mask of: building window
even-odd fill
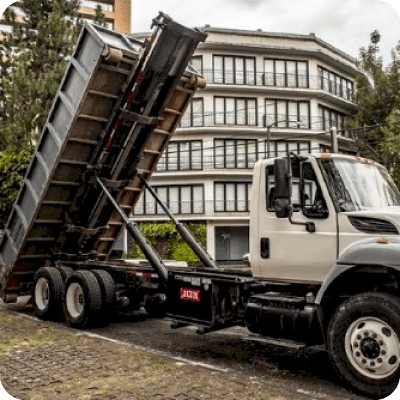
[[[213,82],[217,84],[227,84],[250,85],[255,85],[255,59],[251,57],[225,56],[216,55],[213,58]]]
[[[264,158],[283,157],[292,152],[299,155],[303,154],[305,155],[311,153],[311,147],[310,142],[304,141],[270,141],[269,145],[270,153],[268,156],[268,147],[267,140],[263,140],[258,142],[258,155],[259,159]]]
[[[252,184],[247,182],[219,182],[214,184],[214,202],[215,212],[245,212],[249,211],[249,207],[251,196],[251,192]]]
[[[201,56],[193,56],[191,59],[189,64],[195,69],[198,73],[203,74],[203,57]]]
[[[309,83],[308,61],[283,60],[275,59],[264,59],[264,69],[263,84],[269,86],[292,87],[309,88]]]
[[[321,123],[321,130],[329,131],[331,127],[336,127],[339,135],[345,136],[346,132],[345,131],[345,119],[346,115],[339,112],[338,111],[321,106],[319,106],[319,111]]]
[[[265,126],[273,125],[274,127],[283,128],[293,128],[310,129],[310,103],[307,101],[299,101],[283,100],[265,99]]]
[[[171,211],[174,214],[204,214],[204,190],[203,185],[183,185],[181,186],[157,186],[153,188],[159,196]],[[140,200],[135,207],[134,215],[140,215],[142,214],[153,215],[157,214],[161,216],[164,212],[154,199],[150,193],[146,190],[142,195]]]
[[[1,33],[5,33],[8,34],[13,33],[13,27],[11,25],[1,24],[0,25],[0,31]]]
[[[251,126],[257,126],[257,104],[256,99],[242,98],[235,98],[215,97],[214,101],[215,119],[215,124]]]
[[[200,170],[203,168],[202,151],[202,140],[197,141],[176,141],[170,142],[166,150],[160,160],[157,167],[157,171],[170,171],[193,170]]]
[[[353,82],[341,76],[322,67],[318,67],[318,73],[320,84],[320,88],[325,91],[329,92],[333,94],[351,101],[353,96]]]
[[[79,5],[85,7],[89,7],[95,9],[99,8],[101,11],[108,12],[112,12],[114,11],[114,7],[113,4],[104,3],[96,1],[88,0],[80,0]]]
[[[236,168],[240,169],[245,168],[253,168],[257,157],[257,140],[227,139],[214,139],[214,168],[218,169],[229,168]]]
[[[181,121],[181,127],[199,127],[204,126],[204,111],[203,98],[194,98],[188,107]]]

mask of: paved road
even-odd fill
[[[177,330],[170,329],[170,323],[166,320],[148,318],[144,312],[125,317],[121,317],[111,323],[108,327],[95,329],[85,332],[90,335],[98,335],[105,338],[126,343],[137,349],[173,358],[179,362],[196,365],[227,374],[230,378],[235,377],[240,381],[248,381],[267,386],[287,398],[296,399],[306,395],[311,399],[347,400],[360,400],[365,398],[356,395],[342,388],[340,384],[336,379],[325,352],[317,349],[287,347],[265,341],[249,334],[242,328],[233,328],[204,335],[198,335],[194,328],[181,328]],[[8,305],[7,308],[12,308],[28,317],[33,315],[31,309],[18,306]]]

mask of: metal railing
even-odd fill
[[[324,77],[318,76],[308,76],[308,74],[275,73],[261,72],[236,73],[233,71],[217,71],[210,69],[205,69],[202,74],[208,83],[213,84],[236,85],[259,86],[266,86],[282,88],[322,90],[349,101],[353,101],[353,89]],[[348,79],[343,81],[347,86]]]
[[[183,216],[187,215],[198,216],[202,215],[206,217],[217,216],[248,216],[250,208],[250,200],[209,200],[205,201],[183,201],[179,202],[175,201],[165,202],[172,213],[178,216]],[[154,201],[144,203],[140,200],[135,208],[134,216],[139,217],[145,217],[154,216],[161,217],[166,216],[165,212],[160,207],[156,205]]]
[[[194,113],[190,115],[185,115],[181,122],[180,128],[213,127],[225,126],[261,129],[266,128],[277,121],[282,121],[275,124],[277,125],[272,128],[278,131],[284,129],[308,130],[328,133],[331,126],[336,126],[341,136],[352,138],[351,129],[335,123],[334,121],[327,121],[320,117],[312,117],[293,115],[282,114],[274,115],[267,115],[263,113],[253,117],[251,121],[255,120],[254,124],[249,124],[244,121],[238,120],[235,112],[231,112],[205,112]]]

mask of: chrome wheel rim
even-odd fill
[[[84,293],[82,288],[80,284],[74,282],[68,287],[66,297],[66,303],[67,309],[69,313],[73,318],[76,318],[83,314],[84,308]]]
[[[42,277],[41,276],[36,283],[35,288],[35,300],[37,308],[42,311],[44,310],[48,307],[49,301],[49,293],[50,291],[48,283],[46,279]]]
[[[346,354],[352,366],[361,374],[369,378],[378,380],[386,378],[395,373],[400,364],[400,344],[398,336],[390,325],[378,318],[372,317],[362,317],[353,322],[347,330],[345,338],[345,348]]]

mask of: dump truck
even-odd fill
[[[387,170],[371,160],[340,154],[287,155],[281,158],[260,160],[255,164],[250,216],[250,267],[223,268],[203,249],[190,232],[170,211],[148,182],[163,152],[197,89],[205,86],[205,80],[188,65],[196,45],[207,38],[203,32],[181,26],[163,13],[153,20],[154,32],[150,40],[142,41],[91,25],[85,25],[70,61],[0,242],[0,294],[5,302],[15,302],[19,296],[32,295],[36,316],[45,319],[64,319],[70,326],[81,329],[107,324],[116,312],[128,312],[144,307],[149,314],[169,318],[173,329],[195,326],[200,335],[239,325],[262,337],[294,342],[307,346],[324,346],[335,370],[346,386],[371,398],[384,398],[396,389],[399,377],[400,354],[400,195]],[[132,212],[144,188],[152,195],[200,260],[200,267],[190,267],[164,261],[141,233]],[[122,229],[127,229],[146,257],[148,263],[111,259],[112,248]]]

